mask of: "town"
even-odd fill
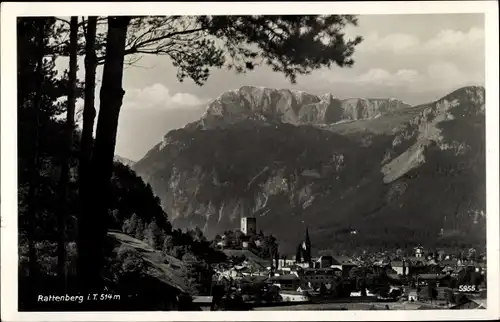
[[[383,310],[434,309],[486,309],[486,256],[471,249],[467,255],[462,257],[442,251],[433,254],[420,246],[414,247],[412,256],[404,256],[399,253],[391,254],[384,252],[362,256],[330,255],[312,257],[311,242],[306,228],[304,239],[298,244],[296,256],[289,259],[271,251],[268,260],[259,256],[262,232],[257,233],[257,219],[253,217],[242,217],[238,238],[229,233],[216,237],[216,247],[223,251],[229,259],[227,263],[217,265],[213,279],[210,296],[194,296],[193,301],[208,310],[228,309],[233,310]]]

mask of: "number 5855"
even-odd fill
[[[459,287],[459,291],[464,292],[471,292],[476,291],[476,286],[474,285],[460,285]]]

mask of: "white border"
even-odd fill
[[[107,321],[181,321],[185,320],[204,321],[212,320],[229,321],[278,321],[373,320],[411,320],[494,319],[499,317],[499,281],[499,211],[498,202],[499,190],[498,109],[499,105],[498,92],[499,85],[498,10],[497,1],[390,2],[375,1],[371,2],[345,2],[341,3],[327,2],[263,2],[229,3],[213,2],[209,3],[147,2],[108,3],[104,2],[86,3],[2,3],[1,12],[1,153],[1,211],[2,217],[1,240],[1,316],[4,321],[86,321],[92,320]],[[33,16],[116,15],[219,14],[317,14],[327,12],[342,14],[420,14],[443,13],[485,13],[486,51],[486,94],[487,172],[487,205],[488,223],[487,227],[488,285],[488,310],[384,311],[321,311],[215,312],[153,312],[55,313],[17,313],[17,154],[16,131],[17,122],[16,103],[16,16],[29,15]]]

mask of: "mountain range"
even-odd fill
[[[479,85],[461,88],[435,101],[413,107],[397,99],[365,98],[338,99],[330,94],[314,95],[299,91],[244,86],[240,89],[226,92],[209,104],[202,118],[168,134],[132,167],[152,188],[175,227],[187,228],[200,227],[209,238],[228,229],[238,228],[241,216],[256,216],[258,228],[277,237],[282,252],[293,253],[307,226],[315,250],[364,248],[409,247],[419,244],[434,246],[481,245],[485,244],[485,89]]]

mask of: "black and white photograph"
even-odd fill
[[[35,321],[39,313],[48,320],[82,320],[77,314],[95,312],[95,320],[183,320],[194,318],[231,320],[392,319],[421,319],[498,318],[499,282],[498,145],[498,7],[495,1],[433,1],[425,3],[406,2],[326,3],[284,2],[237,3],[160,3],[40,3],[2,3],[1,207],[2,225],[2,321]],[[357,311],[379,311],[356,316]],[[71,315],[47,315],[74,311]],[[155,313],[147,318],[139,313]]]

